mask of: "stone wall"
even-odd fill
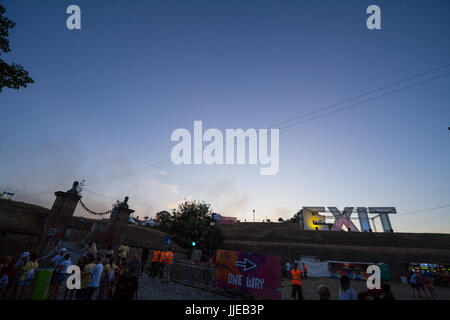
[[[412,262],[445,263],[450,263],[450,234],[383,233],[338,232],[320,231],[301,231],[296,223],[239,223],[232,225],[220,225],[224,239],[224,249],[269,254],[281,256],[282,262],[291,261],[301,256],[314,256],[322,260],[333,260],[357,262],[370,262],[374,263],[383,262],[389,265],[393,277],[397,278],[406,271],[406,265]]]

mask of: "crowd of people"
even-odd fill
[[[65,300],[129,300],[138,299],[138,292],[139,282],[141,278],[149,256],[149,248],[144,248],[141,253],[136,249],[132,250],[124,242],[115,251],[111,246],[105,250],[97,250],[96,242],[91,242],[84,247],[83,254],[76,263],[81,273],[80,287],[71,289],[66,285],[70,274],[66,272],[72,264],[71,255],[66,248],[62,248],[50,261],[50,266],[52,273],[47,296],[47,300],[56,300],[61,298]],[[30,298],[32,286],[39,267],[36,255],[25,251],[19,258],[5,257],[0,263],[0,300],[21,300]],[[169,282],[170,266],[173,261],[173,254],[168,247],[154,250],[151,267],[149,274],[152,278],[158,277],[162,281]]]
[[[413,293],[413,297],[418,298],[422,298],[422,291],[425,297],[430,297],[435,300],[437,297],[436,291],[435,291],[432,279],[432,275],[428,272],[423,273],[419,272],[415,272],[411,271],[409,275],[409,282]]]
[[[26,294],[34,279],[38,266],[37,257],[34,253],[24,252],[19,258],[5,257],[2,259],[0,267],[0,300],[9,299],[22,299]]]
[[[395,300],[395,298],[391,291],[390,285],[387,283],[382,283],[380,289],[371,289],[362,291],[357,294],[353,288],[352,289],[350,278],[344,273],[340,278],[339,290],[337,295],[339,300]],[[286,262],[286,273],[291,277],[292,299],[303,300],[302,280],[306,279],[308,270],[306,265],[302,263],[302,269],[300,269],[297,262],[292,263]],[[332,295],[327,285],[322,284],[317,288],[318,300],[331,300]]]
[[[357,292],[352,288],[350,279],[348,275],[344,273],[340,277],[339,291],[337,295],[339,300],[395,300],[395,298],[388,283],[382,281],[380,289],[373,289]],[[428,272],[423,273],[411,271],[408,278],[409,283],[412,289],[413,298],[426,298],[437,299],[437,295],[433,283],[432,275]],[[286,269],[287,275],[291,278],[292,292],[292,299],[303,300],[302,283],[302,279],[307,279],[307,268],[303,262],[302,270],[301,271],[297,263],[292,264],[286,261]],[[324,284],[319,286],[317,291],[319,300],[327,300],[331,299],[331,293],[328,287]]]

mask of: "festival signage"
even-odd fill
[[[279,256],[268,255],[226,250],[218,250],[216,257],[215,276],[218,287],[233,290],[238,290],[244,293],[269,299],[281,299],[281,260]]]
[[[165,236],[163,239],[163,246],[166,246],[167,247],[171,245],[171,242],[172,240],[170,236]]]

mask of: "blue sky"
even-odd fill
[[[450,63],[450,3],[446,1],[223,1],[123,1],[6,0],[2,2],[16,26],[10,34],[12,52],[5,56],[6,61],[20,63],[29,71],[36,83],[18,91],[6,89],[0,94],[0,155],[0,188],[12,188],[18,192],[18,199],[51,207],[54,197],[52,191],[68,189],[75,179],[86,179],[86,189],[102,195],[84,192],[84,201],[92,210],[107,211],[116,197],[130,196],[130,203],[138,216],[153,215],[160,210],[172,208],[186,197],[211,203],[213,209],[225,215],[252,220],[251,210],[256,209],[257,219],[289,218],[303,206],[395,206],[399,213],[450,204],[450,135],[448,130],[450,115],[449,76],[280,131],[280,170],[276,176],[259,176],[259,165],[224,166],[163,166],[155,169],[152,164],[170,161],[172,131],[178,128],[193,130],[193,120],[202,120],[204,128],[266,128],[274,124],[431,69]],[[450,232],[450,212],[448,208],[392,219],[394,230],[417,232]],[[66,28],[66,8],[72,4],[80,5],[82,30],[71,31]],[[367,30],[365,9],[373,3],[381,7],[381,30]],[[449,71],[450,67],[417,79],[423,80]]]

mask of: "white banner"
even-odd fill
[[[328,262],[312,262],[304,261],[305,266],[306,264],[307,270],[307,276],[310,277],[329,277],[329,273]],[[302,270],[302,265],[299,265],[300,270]]]

